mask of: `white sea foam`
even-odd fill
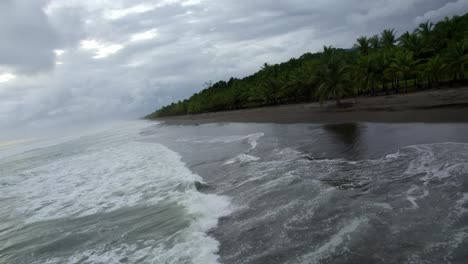
[[[406,198],[412,205],[413,209],[418,209],[419,207],[417,200],[422,199],[428,196],[429,194],[429,190],[425,189],[422,187],[417,186],[413,186],[408,190],[406,192]]]
[[[193,174],[182,165],[177,154],[160,145],[134,142],[130,142],[118,146],[114,146],[91,153],[75,155],[58,160],[49,164],[22,172],[23,180],[12,186],[7,187],[4,191],[11,196],[18,198],[17,213],[27,217],[27,222],[32,222],[70,216],[83,216],[101,212],[106,212],[139,204],[155,204],[160,200],[170,198],[168,191],[178,184],[184,183],[188,184],[203,180],[198,176]]]
[[[256,148],[258,143],[258,140],[265,135],[263,134],[265,133],[256,133],[248,136],[247,141],[251,146],[252,147],[248,150],[252,150]]]
[[[254,162],[260,160],[260,158],[251,155],[245,154],[241,154],[237,156],[236,157],[225,162],[224,165],[228,165],[236,163],[245,163]]]
[[[264,136],[264,133],[255,133],[245,136],[237,136],[217,137],[213,138],[206,141],[202,141],[196,140],[191,142],[195,142],[220,143],[218,142],[227,143],[245,140],[250,146],[246,153],[242,153],[235,157],[225,162],[224,165],[228,165],[236,163],[247,163],[254,162],[260,160],[260,158],[247,154],[256,148],[258,143],[259,139]]]
[[[398,152],[396,153],[390,154],[385,157],[385,159],[396,159],[402,155]]]
[[[348,235],[354,232],[363,224],[368,222],[368,218],[355,218],[347,225],[342,228],[327,241],[326,243],[319,247],[313,252],[306,255],[301,258],[303,260],[299,263],[321,263],[320,258],[331,253],[334,253],[340,245],[344,242]]]
[[[264,133],[252,133],[254,134],[244,135],[221,136],[213,136],[215,137],[209,136],[197,137],[183,138],[176,140],[179,142],[204,143],[202,144],[209,143],[229,143],[241,141],[246,140],[246,142],[251,146],[248,151],[255,149],[257,145],[260,138],[264,136]]]
[[[218,257],[216,253],[219,247],[219,242],[206,234],[206,231],[216,226],[217,222],[217,217],[230,213],[228,200],[210,195],[204,196],[201,193],[186,203],[192,216],[198,219],[178,235],[182,237],[171,249],[166,247],[158,241],[152,240],[137,244],[123,244],[110,247],[106,245],[99,248],[77,252],[70,256],[62,257],[55,257],[48,260],[45,264],[52,264],[67,263],[71,264],[86,263],[100,264],[109,263],[122,263],[123,258],[127,263],[142,263],[146,264],[153,263],[199,263],[214,264],[218,263]],[[85,263],[82,259],[86,259]]]
[[[459,210],[461,214],[463,214],[468,213],[468,193],[462,193],[462,196],[456,203],[460,210]]]
[[[420,173],[425,173],[420,179],[426,186],[431,180],[443,180],[447,178],[452,176],[452,171],[453,171],[459,168],[468,166],[468,162],[462,162],[462,161],[451,164],[447,163],[440,159],[440,157],[434,154],[434,148],[438,146],[464,146],[467,144],[459,143],[441,143],[437,144],[418,145],[409,147],[414,149],[418,152],[418,157],[410,162],[405,174],[412,175]]]
[[[0,185],[1,197],[8,197],[13,200],[13,206],[1,209],[0,214],[11,219],[18,219],[28,223],[68,217],[79,217],[109,212],[128,207],[158,205],[161,201],[174,202],[185,207],[191,224],[179,234],[178,242],[171,248],[167,248],[154,241],[145,241],[145,245],[117,245],[111,248],[104,245],[100,248],[75,252],[72,256],[50,258],[47,263],[82,263],[84,258],[88,259],[83,263],[118,263],[124,257],[131,263],[145,259],[144,263],[186,263],[187,259],[195,263],[217,263],[217,252],[219,244],[215,239],[208,236],[205,232],[217,226],[218,218],[231,213],[230,201],[227,197],[201,193],[196,190],[194,181],[204,182],[201,177],[191,172],[185,165],[178,154],[159,144],[144,143],[131,140],[133,136],[123,136],[117,141],[113,138],[96,146],[90,146],[83,151],[69,155],[62,155],[40,166],[21,171],[19,175],[9,175],[0,178],[9,184]]]
[[[298,158],[304,156],[304,153],[301,152],[293,148],[287,147],[286,148],[280,149],[275,149],[274,151],[275,155],[279,156],[282,160],[289,160]]]
[[[72,256],[57,257],[51,258],[44,262],[40,261],[33,264],[60,264],[64,263],[71,264],[104,264],[137,263],[147,264],[160,263],[199,263],[214,264],[218,263],[218,257],[213,253],[213,249],[219,247],[219,242],[203,233],[194,232],[186,234],[187,239],[177,244],[172,248],[168,249],[154,241],[146,241],[142,246],[123,244],[118,246],[114,246],[110,248],[106,246],[80,252],[75,252]]]
[[[380,207],[387,210],[392,210],[394,209],[391,204],[387,203],[373,203],[373,205]]]
[[[468,163],[462,156],[458,155],[451,157],[453,148],[462,147],[466,146],[466,144],[460,143],[440,143],[436,144],[417,145],[408,147],[408,149],[414,149],[418,155],[417,157],[411,160],[408,167],[404,173],[405,176],[410,177],[416,175],[421,175],[418,179],[422,184],[414,185],[406,191],[406,198],[411,204],[413,209],[417,209],[420,207],[417,200],[421,200],[429,196],[430,183],[445,184],[448,182],[447,178],[455,177],[468,168]]]

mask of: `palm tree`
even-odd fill
[[[378,49],[382,46],[381,45],[380,39],[378,35],[374,35],[373,37],[369,38],[369,43],[371,48],[374,49]]]
[[[288,75],[284,85],[281,89],[283,97],[291,98],[295,101],[299,101],[301,99],[313,99],[312,95],[312,91],[314,86],[314,80],[311,74],[312,70],[309,64],[303,64],[294,70]]]
[[[354,48],[358,50],[361,54],[366,55],[370,54],[369,53],[370,46],[370,42],[368,38],[364,36],[362,36],[358,38],[355,45],[354,44]]]
[[[458,79],[464,79],[465,68],[465,64],[467,64],[468,62],[468,50],[463,42],[459,42],[454,44],[453,44],[449,47],[446,58],[447,59],[450,71],[452,74],[454,82]]]
[[[359,94],[360,96],[363,92],[368,90],[369,79],[371,78],[371,63],[369,57],[370,56],[362,55],[358,57],[356,62],[353,66],[353,77],[355,84],[356,82],[357,87],[356,87],[358,96]]]
[[[273,105],[279,103],[279,95],[280,89],[283,85],[284,80],[280,75],[280,70],[278,65],[270,65],[266,63],[262,67],[258,86],[262,98],[267,105]]]
[[[430,39],[434,25],[432,22],[428,21],[427,22],[419,24],[419,27],[414,31],[419,34],[423,39],[428,40]]]
[[[348,84],[348,66],[344,64],[343,60],[340,59],[336,53],[337,52],[332,52],[327,60],[326,64],[324,64],[322,68],[319,72],[317,78],[320,84],[317,90],[317,95],[319,98],[321,103],[325,100],[333,97],[336,101],[337,106],[341,105],[340,99],[345,96],[349,87]]]
[[[420,38],[422,43],[421,54],[422,57],[426,58],[426,59],[435,55],[434,52],[436,50],[435,46],[433,42],[434,36],[433,37],[434,23],[428,21],[420,24],[418,28],[414,31],[414,34],[417,34]]]
[[[410,44],[411,40],[411,33],[408,31],[406,31],[406,32],[402,34],[398,40],[399,42],[399,46],[403,47],[404,48],[408,49],[408,47],[412,45]]]
[[[390,49],[394,47],[396,42],[395,30],[393,29],[385,29],[381,34],[381,40],[382,46],[386,49]]]
[[[387,86],[386,85],[389,80],[392,80],[392,84],[393,83],[393,79],[392,78],[388,78],[389,76],[390,75],[386,74],[386,70],[390,67],[391,60],[388,52],[382,51],[383,52],[379,52],[374,55],[375,66],[375,70],[376,74],[380,79],[382,84],[382,91],[383,89],[386,94],[388,94]]]
[[[462,41],[467,38],[466,23],[466,19],[467,17],[466,14],[462,17],[454,16],[451,18],[446,17],[443,21],[438,22],[434,27],[432,33],[433,37],[431,40],[431,46],[434,47],[437,52],[441,52],[443,49],[450,48],[453,44],[454,40],[456,42]]]
[[[336,54],[336,48],[335,48],[331,46],[323,46],[322,61],[323,59],[326,63],[332,57]]]
[[[403,50],[405,51],[401,51],[397,52],[394,59],[391,67],[393,67],[401,78],[404,80],[405,87],[405,93],[407,93],[408,85],[408,80],[416,71],[416,67],[418,63],[418,61],[414,59],[413,53],[408,51]]]
[[[399,92],[399,87],[398,72],[397,68],[395,68],[393,64],[390,64],[388,68],[385,69],[383,75],[384,73],[385,78],[391,80],[392,87],[397,95]]]
[[[441,39],[444,43],[446,48],[450,43],[448,42],[453,39],[456,34],[457,29],[456,28],[456,24],[454,18],[450,18],[447,17],[442,21],[438,23],[439,32],[440,30],[443,34],[443,38]]]
[[[445,64],[443,64],[440,54],[437,55],[429,59],[425,65],[424,64],[426,74],[429,82],[429,85],[435,86],[437,89],[439,86],[440,76],[442,72],[443,72],[445,68]]]
[[[424,43],[423,38],[419,35],[415,33],[411,33],[407,31],[399,38],[399,42],[400,46],[413,53],[416,58],[419,58],[424,48]]]
[[[382,86],[385,90],[385,79],[382,75],[384,70],[380,69],[388,66],[383,64],[385,63],[382,58],[384,56],[380,53],[373,53],[369,55],[365,56],[364,55],[357,58],[356,63],[353,68],[353,78],[357,85],[357,93],[361,95],[363,91],[371,91],[371,95],[374,96],[376,95],[377,81],[382,80],[383,84]]]

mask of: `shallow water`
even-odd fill
[[[301,125],[245,124],[216,124],[197,126],[162,126],[154,123],[136,122],[122,125],[119,129],[63,140],[29,143],[0,150],[0,263],[466,263],[468,255],[468,124],[377,124]]]

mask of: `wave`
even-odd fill
[[[9,198],[9,205],[0,210],[0,215],[8,219],[13,219],[31,227],[39,226],[44,223],[74,219],[85,219],[102,217],[127,208],[155,208],[170,204],[175,204],[184,208],[185,213],[181,215],[188,224],[184,229],[174,231],[170,238],[128,242],[123,242],[112,245],[106,243],[94,246],[90,249],[80,248],[71,255],[60,257],[55,256],[38,260],[38,263],[82,263],[83,259],[87,259],[86,263],[116,263],[122,260],[146,263],[186,263],[190,261],[196,263],[217,263],[218,241],[207,235],[207,231],[216,227],[219,218],[231,214],[231,205],[228,197],[211,194],[204,194],[197,191],[195,182],[203,183],[203,179],[189,170],[181,160],[181,156],[160,144],[144,143],[138,142],[105,137],[105,141],[100,143],[98,147],[86,144],[94,141],[88,137],[84,150],[74,154],[60,156],[41,165],[1,177],[0,192],[0,203]],[[163,210],[174,210],[168,207]],[[76,231],[71,229],[70,235]]]
[[[357,218],[352,220],[340,229],[339,229],[337,233],[331,236],[329,240],[324,244],[318,247],[317,247],[315,251],[306,255],[301,258],[303,260],[298,263],[305,264],[321,263],[323,258],[329,254],[329,252],[335,252],[337,248],[341,246],[346,241],[350,240],[350,235],[358,230],[360,226],[365,225],[369,220],[366,218]]]
[[[262,159],[244,166],[225,167],[240,172],[231,180],[230,193],[234,193],[234,199],[242,201],[245,206],[231,217],[237,221],[230,222],[232,232],[223,235],[231,237],[226,242],[234,241],[223,253],[227,260],[234,262],[239,258],[247,259],[246,263],[267,263],[277,256],[282,257],[284,247],[299,254],[287,258],[285,263],[364,262],[379,262],[367,252],[380,252],[383,262],[398,262],[398,257],[406,257],[405,246],[397,241],[411,241],[415,249],[410,256],[423,262],[437,261],[460,257],[468,237],[464,223],[468,212],[468,192],[466,188],[466,173],[468,169],[468,143],[438,143],[404,147],[397,152],[377,159],[351,161],[343,159],[310,159],[308,154],[292,148],[275,148]],[[269,238],[263,240],[262,247],[256,247],[258,238],[250,236],[255,232]],[[396,256],[387,254],[389,246],[404,253]],[[393,232],[392,238],[375,236]],[[434,250],[424,255],[416,256],[428,248]],[[270,231],[272,227],[282,232],[274,233]],[[244,247],[231,249],[237,243]],[[279,251],[271,250],[280,247]]]
[[[237,156],[236,157],[225,162],[224,165],[228,165],[236,163],[245,163],[254,162],[260,160],[260,158],[251,155],[245,154],[241,154]]]
[[[231,143],[241,141],[246,141],[246,143],[250,145],[249,152],[257,147],[258,141],[260,138],[264,136],[264,133],[252,133],[254,134],[244,135],[221,136],[217,136],[211,137],[213,136],[191,137],[178,139],[177,141],[180,142],[203,143],[201,144],[212,143]]]

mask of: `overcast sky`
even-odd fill
[[[0,0],[0,36],[0,138],[9,137],[19,129],[33,131],[47,128],[142,116],[171,101],[182,99],[203,88],[203,82],[244,76],[253,73],[264,63],[277,63],[305,53],[319,51],[324,44],[340,47],[351,47],[358,36],[375,34],[386,28],[394,28],[400,33],[413,28],[420,22],[428,20],[436,21],[444,17],[467,12],[468,0],[287,0],[165,0],[153,1],[119,0]]]

